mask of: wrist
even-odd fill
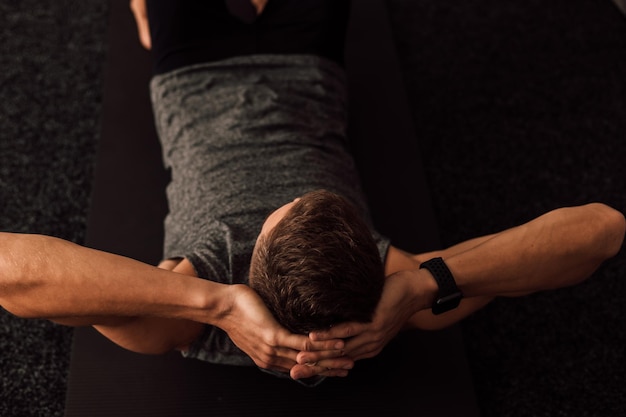
[[[219,323],[227,316],[232,309],[233,301],[233,285],[221,284],[196,277],[193,284],[188,288],[185,305],[185,318],[195,321],[219,327]]]
[[[417,307],[416,312],[430,308],[436,299],[438,292],[438,286],[432,275],[427,270],[421,269],[416,269],[411,271],[409,276],[411,287],[410,293],[413,299],[413,305]]]
[[[436,315],[441,314],[458,307],[464,294],[458,288],[455,279],[453,275],[444,261],[442,257],[436,257],[424,262],[420,265],[420,269],[424,269],[428,271],[438,286],[438,290],[436,298],[432,306],[432,313]]]

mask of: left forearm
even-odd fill
[[[447,264],[457,281],[457,285],[466,296],[497,296],[548,290],[573,285],[589,277],[602,262],[616,254],[622,245],[624,234],[624,218],[622,214],[603,204],[588,204],[588,205],[555,210],[521,226],[500,233],[469,250],[444,258]]]

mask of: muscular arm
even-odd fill
[[[437,256],[443,257],[454,276],[460,289],[466,298],[479,297],[511,296],[559,288],[576,284],[589,277],[602,262],[616,254],[621,247],[624,237],[625,222],[622,214],[606,205],[595,203],[582,206],[556,209],[525,224],[494,234],[470,240],[441,251],[418,255],[409,256],[417,267],[421,262]],[[408,285],[413,284],[414,294],[421,293],[422,303],[428,307],[432,304],[438,290],[429,271],[417,268],[398,268],[398,264],[410,262],[405,257],[396,261],[396,269],[410,270],[405,273]]]
[[[151,266],[128,258],[87,248],[59,239],[46,236],[2,233],[0,237],[0,302],[4,308],[16,315],[27,318],[39,318],[88,317],[97,321],[99,317],[104,321],[108,317],[153,316],[188,319],[206,322],[215,322],[227,307],[228,287]]]
[[[472,248],[450,256],[442,254],[462,291],[467,296],[485,295],[490,296],[502,296],[548,290],[574,285],[586,279],[606,260],[617,254],[623,244],[625,225],[624,216],[619,212],[603,204],[593,203],[582,206],[556,209],[525,224],[494,235]]]
[[[427,310],[417,312],[409,321],[409,326],[424,328],[438,328],[455,322],[486,304],[492,298],[498,296],[515,296],[573,285],[589,277],[603,261],[615,255],[620,248],[624,237],[624,219],[622,214],[603,204],[589,204],[583,206],[557,209],[520,226],[498,233],[470,240],[440,251],[424,254],[409,256],[417,265],[438,255],[444,258],[465,297],[460,307],[440,316],[434,316]],[[420,284],[425,290],[425,301],[431,305],[437,292],[437,288],[428,271],[414,268],[408,278],[414,281],[421,280]],[[407,263],[406,259],[395,263]]]
[[[46,318],[73,325],[93,325],[117,343],[129,349],[145,353],[158,353],[188,344],[198,327],[186,327],[181,333],[179,325],[209,324],[219,327],[226,331],[234,342],[261,367],[287,371],[294,365],[298,351],[306,349],[339,349],[344,346],[335,347],[339,340],[314,344],[305,336],[292,334],[278,325],[255,292],[245,285],[225,285],[152,266],[124,257],[83,247],[60,239],[38,235],[0,233],[0,305],[15,315],[27,318]],[[184,261],[175,270],[189,265]]]
[[[329,337],[351,337],[346,346],[346,352],[355,359],[374,356],[406,325],[416,325],[417,317],[429,318],[432,327],[450,324],[479,308],[494,296],[509,296],[553,289],[577,284],[591,275],[600,264],[617,253],[623,242],[626,223],[621,213],[603,204],[593,203],[588,205],[554,210],[520,226],[492,235],[470,241],[445,250],[422,255],[409,255],[393,248],[387,272],[395,272],[387,278],[383,295],[372,323],[346,323],[338,325],[327,331],[312,332],[311,339],[322,340]],[[435,281],[427,270],[419,269],[419,263],[438,255],[444,258],[465,297],[465,305],[436,317],[428,310],[434,301],[438,290]],[[318,354],[304,352],[298,356],[299,363],[314,362],[320,358]],[[306,374],[306,368],[300,368],[302,377]]]

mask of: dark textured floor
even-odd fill
[[[518,224],[554,207],[601,201],[626,211],[626,19],[611,2],[587,0],[545,2],[536,0],[522,2],[491,0],[468,2],[408,2],[391,0],[393,21],[419,139],[428,157],[425,162],[442,237],[446,245]],[[626,292],[626,259],[623,252],[582,286],[513,300],[498,300],[466,322],[463,327],[479,401],[485,416],[626,416],[626,309],[622,300]]]
[[[539,1],[486,0],[466,2],[387,0],[420,144],[429,156],[425,163],[444,244],[510,227],[557,206],[603,201],[626,212],[626,19],[609,0]],[[0,0],[0,230],[50,234],[81,243],[84,238],[94,154],[100,130],[102,67],[105,57],[107,2],[92,0],[58,0],[44,4],[30,0]],[[463,329],[481,408],[485,416],[626,416],[626,309],[622,301],[626,295],[626,255],[624,251],[597,272],[593,278],[578,287],[516,299],[500,299],[465,322]],[[46,322],[25,322],[0,311],[0,417],[62,416],[72,331]]]
[[[94,0],[57,0],[43,3],[31,0],[1,0],[0,5],[0,230],[48,234],[78,242],[84,239],[94,155],[100,130],[102,67],[105,58],[106,2]],[[26,321],[17,319],[0,310],[0,417],[61,416],[64,402],[72,330],[41,321]]]

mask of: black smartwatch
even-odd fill
[[[437,283],[439,288],[438,296],[432,306],[432,313],[437,315],[458,307],[463,295],[457,286],[453,276],[441,257],[437,257],[424,262],[420,265],[420,269],[423,268],[427,269],[432,275]]]

